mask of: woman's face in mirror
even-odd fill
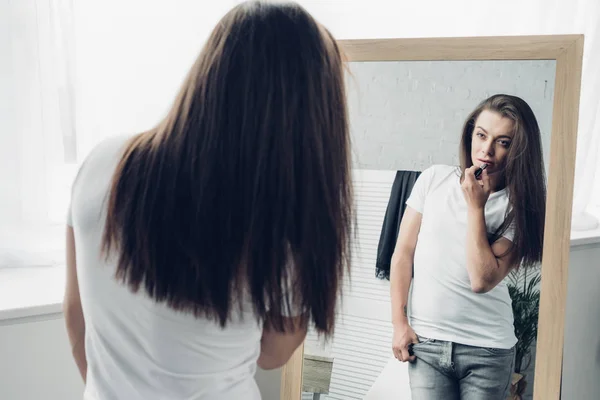
[[[506,159],[513,137],[513,121],[496,112],[484,109],[476,120],[472,136],[471,151],[472,164],[478,166],[484,163],[488,164],[487,171],[489,175],[501,172],[506,164]]]

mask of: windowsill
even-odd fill
[[[60,265],[55,267],[17,267],[0,269],[0,321],[7,320],[13,320],[44,315],[62,313],[62,302],[64,293],[65,277],[65,267]]]
[[[600,243],[600,225],[594,229],[590,230],[579,231],[571,230],[571,247],[587,245],[591,244]],[[586,214],[591,217],[596,218],[596,220],[600,220],[600,208],[590,208]]]
[[[0,321],[12,320],[61,313],[65,281],[65,266],[56,266],[54,267],[21,267],[0,269]],[[590,231],[572,232],[571,237],[571,248],[593,244],[600,244],[600,229]]]
[[[575,247],[580,246],[600,243],[600,227],[593,230],[583,231],[571,231],[571,248]]]

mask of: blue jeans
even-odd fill
[[[509,393],[511,380],[514,367],[515,348],[503,349],[476,347],[419,337],[419,343],[413,345],[413,350],[416,360],[408,366],[412,400],[505,400]]]

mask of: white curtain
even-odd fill
[[[74,121],[75,117],[73,47],[73,17],[71,0],[19,0],[17,1],[0,1],[0,113],[0,267],[56,265],[64,261],[64,217],[69,185],[77,160]]]
[[[0,268],[19,266],[51,266],[64,264],[64,242],[65,218],[70,195],[70,187],[79,165],[91,148],[105,137],[117,134],[139,132],[154,125],[171,104],[181,82],[210,32],[224,13],[236,3],[232,0],[220,2],[199,0],[105,0],[101,2],[65,0],[0,0]]]

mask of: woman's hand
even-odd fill
[[[484,209],[486,203],[491,191],[490,179],[488,175],[487,170],[483,170],[480,181],[476,179],[474,173],[480,167],[473,166],[465,170],[464,179],[461,185],[465,199],[469,208],[474,209]]]
[[[416,359],[414,355],[409,355],[409,346],[414,343],[419,343],[418,339],[415,333],[408,323],[403,325],[395,326],[394,329],[392,341],[392,347],[395,358],[403,362],[407,361],[412,362]]]

